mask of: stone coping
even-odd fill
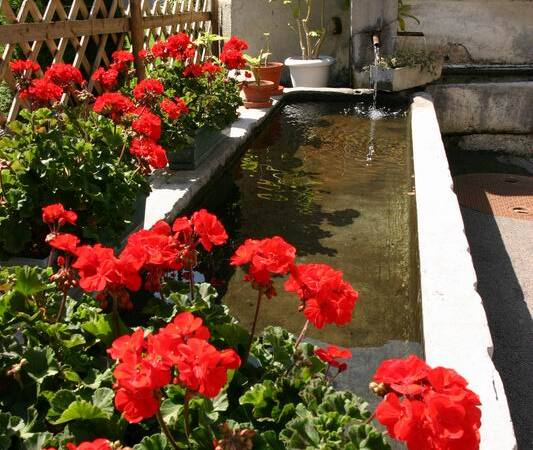
[[[426,360],[431,365],[452,367],[469,381],[471,388],[481,397],[482,409],[481,450],[511,450],[516,448],[516,441],[502,381],[491,359],[493,345],[482,301],[476,289],[477,279],[464,230],[464,226],[457,198],[453,190],[453,183],[432,98],[429,94],[415,94],[411,109],[411,119],[415,179],[421,286],[424,343]]]

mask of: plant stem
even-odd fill
[[[61,317],[62,317],[65,306],[67,295],[67,290],[66,288],[63,292],[63,294],[59,308],[55,321],[56,323],[60,321]]]
[[[258,318],[262,299],[263,290],[260,287],[258,290],[258,295],[256,304],[256,308],[254,318],[251,329],[248,347],[245,356],[245,360],[247,359],[250,352],[254,337]]]
[[[114,331],[114,337],[118,339],[120,331],[119,321],[118,304],[118,300],[116,296],[112,294],[112,319]]]
[[[162,416],[160,410],[158,410],[156,414],[157,419],[162,432],[164,434],[171,445],[175,450],[179,450],[178,444],[177,443],[171,434],[169,429]],[[188,440],[188,436],[187,434],[187,438]]]
[[[189,447],[190,433],[191,435],[190,425],[189,404],[190,400],[194,395],[191,391],[187,391],[185,395],[184,402],[184,408],[183,412],[184,416],[184,425],[185,433],[187,440],[187,444]]]
[[[303,339],[307,331],[310,322],[311,321],[307,320],[301,332],[296,341],[295,346],[295,350],[296,350]]]
[[[125,142],[122,148],[118,161],[118,163],[120,163],[124,155],[126,146],[126,142]]]
[[[192,304],[194,297],[194,269],[192,265],[191,265],[188,270],[189,270],[189,286],[190,300],[191,304]]]

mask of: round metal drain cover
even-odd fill
[[[460,204],[464,206],[481,212],[498,216],[503,216],[526,220],[533,220],[533,176],[527,176],[491,173],[475,173],[455,176],[454,178],[454,188]]]

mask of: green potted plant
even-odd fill
[[[311,23],[313,15],[315,0],[283,0],[283,4],[292,9],[293,22],[288,25],[297,33],[301,54],[297,57],[290,57],[285,60],[285,65],[289,67],[293,87],[324,87],[328,85],[330,69],[336,60],[330,56],[326,56],[319,54],[327,34],[325,19],[325,0],[320,0],[320,20],[318,28],[313,29]],[[277,0],[267,0],[271,3]]]
[[[244,55],[249,71],[245,71],[245,78],[247,78],[242,84],[242,89],[245,100],[244,104],[246,108],[262,108],[272,106],[272,101],[271,96],[275,82],[262,79],[260,69],[264,62],[268,57],[270,53],[264,53],[262,49],[257,57],[253,57],[249,55]]]
[[[269,56],[271,55],[270,42],[270,33],[264,33],[265,43],[265,52],[267,55],[262,62],[257,68],[257,71],[261,80],[270,81],[274,83],[271,93],[272,95],[281,94],[283,91],[283,86],[280,86],[281,77],[284,65],[282,62],[269,61]]]

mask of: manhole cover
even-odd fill
[[[460,204],[464,206],[481,212],[498,216],[503,216],[526,220],[533,220],[533,177],[516,175],[488,173],[473,173],[454,177],[454,188]]]

